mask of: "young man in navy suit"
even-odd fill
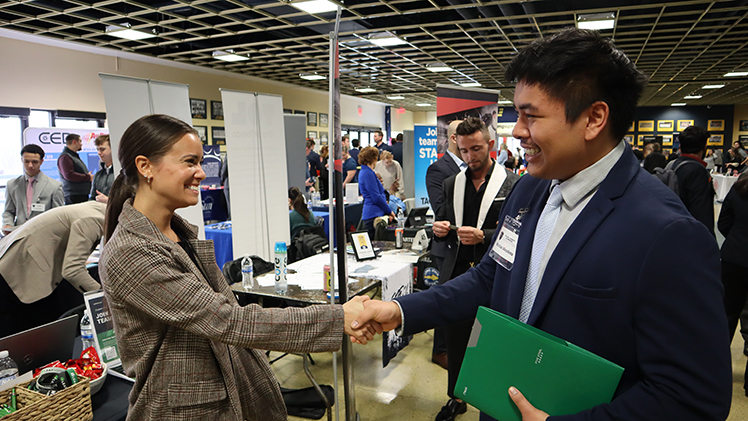
[[[706,228],[689,214],[678,197],[657,179],[642,169],[622,138],[629,128],[646,78],[614,44],[593,31],[567,29],[550,38],[541,39],[519,53],[506,69],[506,79],[517,82],[513,101],[519,117],[512,136],[521,140],[530,174],[519,179],[502,210],[490,250],[476,267],[443,285],[390,302],[372,301],[352,324],[356,326],[373,319],[386,330],[396,329],[405,335],[474,318],[478,306],[488,306],[588,350],[625,368],[612,401],[574,414],[550,417],[512,386],[507,392],[521,412],[524,420],[724,420],[729,413],[731,397],[731,363],[719,274],[719,254],[716,243]],[[518,234],[513,255],[503,251],[510,246],[499,234],[513,226]],[[678,265],[661,264],[678,260]],[[492,419],[484,413],[480,420]]]

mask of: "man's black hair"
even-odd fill
[[[473,134],[478,131],[481,131],[486,142],[490,141],[490,135],[488,132],[487,126],[484,123],[480,118],[473,117],[469,117],[461,122],[455,129],[455,134],[458,136],[469,136]]]
[[[21,150],[21,157],[25,153],[39,154],[40,159],[43,159],[45,155],[44,151],[39,145],[35,144],[26,144]]]
[[[523,82],[529,85],[537,85],[551,97],[564,103],[567,123],[575,122],[582,112],[595,102],[604,101],[610,109],[608,125],[612,135],[619,140],[627,133],[633,119],[636,106],[647,80],[646,76],[640,72],[622,51],[617,48],[611,40],[603,37],[596,31],[569,28],[562,31],[552,37],[538,40],[519,52],[506,69],[505,76],[508,81]]]
[[[351,143],[354,148],[358,148],[360,144],[360,143],[359,139],[353,139],[351,142]]]
[[[682,153],[691,154],[701,152],[706,146],[706,144],[710,136],[709,132],[705,129],[699,126],[692,126],[694,125],[688,127],[679,134],[679,140]]]

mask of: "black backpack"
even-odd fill
[[[653,175],[660,180],[671,190],[680,197],[679,190],[679,183],[677,175],[677,171],[682,165],[690,163],[701,165],[697,162],[689,159],[686,159],[675,165],[675,160],[668,163],[664,169],[659,167],[654,169]]]
[[[241,272],[241,261],[243,260],[243,256],[236,259],[225,263],[222,269],[224,276],[229,284],[231,284],[242,281]],[[274,264],[266,261],[260,257],[252,254],[250,257],[253,263],[253,273],[255,277],[259,276],[266,273],[274,271]]]
[[[320,226],[315,226],[302,229],[291,241],[288,251],[288,261],[291,263],[329,250],[329,243],[324,231],[324,228]]]

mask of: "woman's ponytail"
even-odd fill
[[[115,179],[109,193],[106,211],[105,222],[105,238],[108,240],[112,235],[117,225],[119,216],[122,210],[125,201],[134,195],[135,189],[127,183],[126,176],[123,170]]]

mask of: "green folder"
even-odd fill
[[[600,404],[610,402],[622,375],[623,368],[579,347],[501,313],[481,306],[478,311],[455,388],[454,394],[497,420],[506,421],[521,421],[522,415],[507,393],[510,386],[518,388],[533,406],[551,415],[573,414]]]

